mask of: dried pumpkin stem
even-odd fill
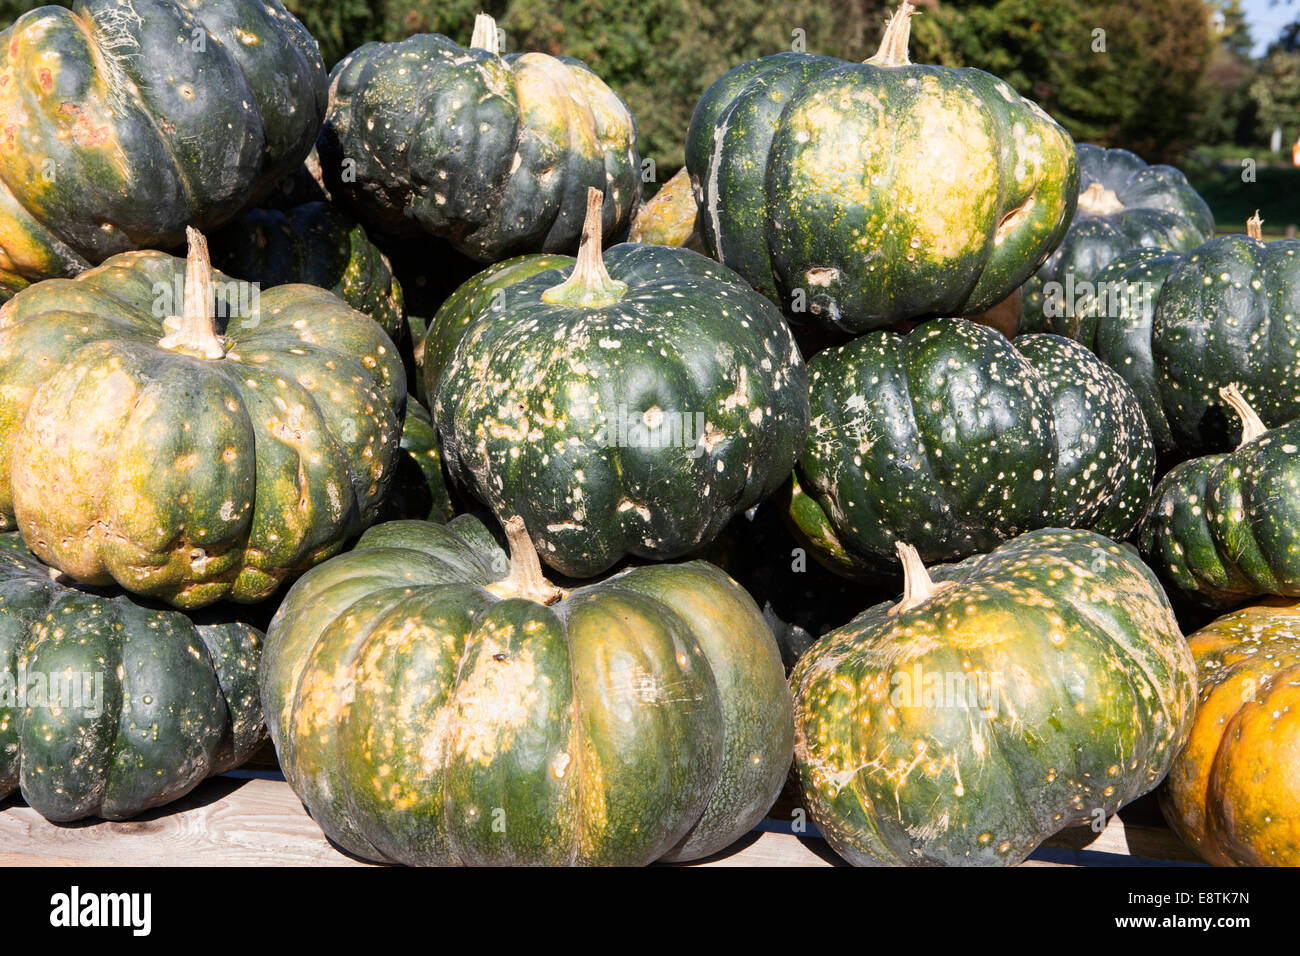
[[[499,34],[495,20],[492,16],[485,13],[480,13],[476,15],[470,47],[472,49],[480,49],[499,56],[500,52]]]
[[[887,611],[890,615],[895,615],[923,604],[940,591],[951,586],[952,582],[934,582],[930,577],[916,548],[909,544],[896,541],[896,549],[903,567],[904,579],[903,595],[901,601]]]
[[[518,598],[548,605],[562,599],[564,591],[547,580],[542,571],[538,555],[529,535],[523,517],[513,516],[503,523],[510,553],[510,570],[508,576],[502,580],[488,585],[486,589],[502,598]]]
[[[596,308],[610,305],[622,299],[628,289],[626,283],[611,278],[604,265],[601,246],[603,229],[603,192],[591,186],[588,193],[586,214],[575,267],[571,275],[561,284],[544,291],[541,298],[548,303],[573,307]]]
[[[1093,182],[1088,188],[1078,195],[1078,208],[1090,214],[1097,215],[1107,215],[1118,211],[1124,208],[1116,193],[1109,189],[1099,182]]]
[[[911,3],[904,0],[887,21],[883,37],[877,53],[865,62],[877,66],[890,67],[901,66],[910,64],[908,49],[910,34],[910,19],[916,12],[916,7]]]
[[[1242,446],[1261,437],[1268,429],[1236,384],[1230,384],[1219,389],[1220,397],[1236,412],[1242,423],[1242,437],[1238,447]]]
[[[157,344],[163,349],[209,360],[222,359],[225,354],[225,346],[217,334],[213,306],[215,300],[213,275],[206,239],[197,229],[187,227],[188,252],[187,257],[182,315],[165,317],[163,324],[166,333]]]
[[[1260,217],[1259,210],[1256,210],[1254,216],[1247,220],[1246,224],[1248,237],[1253,239],[1262,241],[1262,225],[1263,221]]]

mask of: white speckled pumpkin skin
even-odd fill
[[[395,345],[377,324],[322,288],[284,285],[262,292],[257,311],[225,320],[225,355],[212,361],[160,348],[165,319],[156,313],[160,288],[175,290],[185,274],[186,261],[152,251],[119,255],[74,279],[50,279],[18,294],[0,310],[0,376],[8,390],[0,411],[0,529],[18,528],[37,555],[82,583],[112,584],[183,607],[197,608],[222,598],[251,603],[269,596],[281,583],[332,554],[373,521],[390,482],[399,447],[406,376]]]
[[[1048,529],[1028,533],[983,556],[930,571],[935,583],[951,582],[918,605],[895,613],[883,603],[827,635],[802,657],[790,680],[795,694],[795,760],[810,816],[840,855],[856,865],[1014,865],[1048,837],[1067,826],[1094,823],[1158,785],[1190,733],[1198,687],[1193,659],[1159,583],[1131,549],[1089,532]],[[986,688],[972,695],[960,678]]]
[[[685,555],[714,539],[732,517],[770,494],[787,478],[808,429],[807,372],[788,327],[774,307],[725,268],[688,249],[621,244],[603,256],[610,277],[629,286],[620,302],[589,308],[553,305],[542,297],[573,270],[549,270],[502,289],[500,308],[489,308],[467,327],[440,378],[434,410],[449,471],[499,516],[522,515],[543,562],[566,575],[591,578],[628,555],[659,560]]]
[[[446,239],[460,252],[485,264],[526,252],[575,252],[582,229],[588,186],[604,192],[603,229],[610,239],[626,230],[640,201],[641,185],[635,122],[623,101],[585,65],[571,58],[529,53],[500,56],[487,50],[461,47],[439,34],[420,34],[394,44],[366,43],[337,64],[331,74],[330,105],[318,150],[332,196],[345,202],[367,226],[396,236],[426,233]]]
[[[798,470],[800,492],[793,501],[792,518],[814,552],[844,574],[872,576],[893,565],[896,540],[912,544],[926,561],[953,560],[991,549],[1002,541],[1037,527],[1081,527],[1122,538],[1137,524],[1149,500],[1155,467],[1154,448],[1135,396],[1121,378],[1076,342],[1052,335],[1019,336],[1013,343],[992,329],[961,319],[937,319],[904,336],[878,331],[816,356],[809,365],[812,424]]]
[[[256,677],[263,637],[253,628],[227,618],[191,619],[182,614],[140,604],[126,596],[80,590],[51,578],[51,570],[35,559],[16,534],[0,534],[0,672],[24,684],[25,698],[0,701],[0,800],[19,788],[28,805],[50,820],[65,822],[92,816],[122,820],[183,796],[206,777],[224,772],[244,762],[266,737]],[[57,690],[52,675],[82,678]]]

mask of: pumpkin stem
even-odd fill
[[[188,249],[184,289],[183,315],[166,317],[163,322],[166,333],[157,343],[160,348],[210,360],[222,359],[225,354],[225,346],[217,334],[213,310],[215,298],[212,270],[206,239],[198,230],[187,226]]]
[[[596,308],[610,305],[622,299],[627,290],[627,284],[610,278],[603,262],[601,245],[603,229],[602,221],[603,195],[601,190],[589,186],[587,200],[587,207],[576,265],[571,275],[561,284],[544,291],[541,298],[548,303],[575,307]]]
[[[877,53],[865,62],[869,64],[886,67],[896,67],[910,64],[908,49],[910,34],[910,18],[916,14],[916,6],[905,0],[889,18]]]
[[[1247,220],[1247,234],[1249,238],[1262,241],[1262,220],[1259,214],[1259,210],[1256,210],[1254,216]]]
[[[1220,397],[1231,406],[1242,422],[1242,437],[1238,448],[1262,436],[1268,429],[1235,383],[1219,388]]]
[[[547,605],[553,604],[562,598],[564,592],[546,579],[542,571],[538,555],[529,535],[524,520],[519,516],[512,516],[503,524],[510,552],[510,571],[506,578],[488,585],[486,589],[502,598],[519,598]]]
[[[953,582],[935,582],[931,579],[917,550],[909,544],[896,541],[896,549],[903,567],[904,577],[904,587],[901,601],[888,610],[888,614],[895,615],[921,605],[940,591],[951,586]]]
[[[476,15],[470,46],[471,49],[481,49],[499,57],[500,51],[499,34],[495,20],[490,14],[480,13]]]
[[[1078,195],[1078,208],[1090,214],[1097,215],[1107,215],[1118,211],[1124,208],[1116,193],[1109,189],[1099,182],[1093,182],[1088,188]]]

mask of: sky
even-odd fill
[[[1292,22],[1300,16],[1300,0],[1242,0],[1242,8],[1255,44],[1253,52],[1257,56],[1263,55],[1268,45],[1276,39],[1284,26]]]

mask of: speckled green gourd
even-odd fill
[[[1208,862],[1220,866],[1300,866],[1300,602],[1272,599],[1222,616],[1187,638],[1199,669],[1199,703],[1191,734],[1160,792],[1162,809],[1173,831]]]
[[[322,126],[327,103],[327,75],[315,40],[277,0],[77,0],[70,10],[52,5],[30,10],[0,35],[0,220],[0,300],[43,278],[73,275],[127,250],[169,248],[184,241],[186,227],[213,228],[266,194],[304,160]]]
[[[21,293],[0,309],[0,375],[7,397],[0,409],[0,527],[18,527],[35,553],[79,582],[118,585],[190,609],[224,598],[247,602],[264,599],[284,581],[331,555],[373,521],[390,481],[401,432],[406,377],[394,344],[377,324],[322,288],[284,285],[245,299],[248,285],[211,272],[203,237],[192,229],[189,261],[154,252],[124,253],[72,280],[50,279]],[[176,316],[159,315],[168,298]]]
[[[355,549],[306,574],[291,590],[268,631],[261,686],[272,736],[286,777],[330,839],[363,858],[423,865],[629,865],[706,856],[727,846],[761,820],[781,789],[792,758],[792,707],[778,650],[754,602],[720,570],[705,562],[641,567],[565,593],[546,582],[521,521],[509,522],[510,559],[479,520],[462,515],[446,525],[396,521],[367,530]]]
[[[870,577],[891,564],[897,540],[914,545],[925,561],[952,560],[992,549],[1000,542],[1036,527],[1080,527],[1122,538],[1136,525],[1149,499],[1155,468],[1154,447],[1136,398],[1122,379],[1079,344],[1052,334],[1021,336],[1011,342],[992,329],[961,319],[937,319],[904,337],[890,332],[871,332],[844,346],[822,352],[809,363],[811,424],[790,509],[791,519],[816,556],[839,573]]]
[[[1020,862],[1048,837],[1065,827],[1095,823],[1158,785],[1189,734],[1198,688],[1193,660],[1160,585],[1131,548],[1089,532],[1049,529],[1030,532],[982,556],[927,572],[914,551],[901,547],[906,577],[902,602],[878,605],[822,639],[806,653],[790,678],[795,697],[795,762],[810,817],[838,854],[856,865],[1012,865]]]
[[[789,329],[777,310],[729,270],[690,250],[630,244],[617,245],[602,257],[599,245],[600,194],[590,192],[588,230],[574,269],[545,271],[501,290],[501,308],[485,310],[464,332],[439,380],[433,413],[451,477],[489,506],[500,519],[521,515],[545,564],[574,578],[595,576],[628,555],[657,560],[687,555],[715,538],[730,519],[779,487],[789,474],[807,431],[807,373]]]
[[[1075,319],[1082,283],[1091,282],[1098,273],[1121,255],[1137,248],[1174,251],[1189,251],[1214,236],[1214,218],[1203,198],[1191,187],[1182,171],[1167,165],[1149,165],[1129,151],[1079,143],[1077,150],[1080,177],[1078,205],[1063,241],[1023,287],[1021,331],[1069,334],[1068,325]],[[1047,284],[1052,296],[1045,300],[1044,288]]]
[[[464,49],[440,34],[418,34],[396,43],[367,43],[340,61],[331,72],[329,112],[318,146],[322,171],[333,197],[349,205],[368,228],[395,235],[429,234],[448,240],[457,251],[485,264],[526,252],[575,252],[582,231],[587,188],[600,188],[604,194],[602,229],[611,238],[626,230],[640,200],[641,184],[635,122],[623,101],[592,71],[576,59],[532,53],[500,55],[497,28],[491,17],[479,14],[470,46]]]
[[[29,552],[17,534],[0,534],[0,800],[19,789],[27,804],[51,821],[65,822],[93,816],[119,821],[182,797],[205,778],[232,769],[246,760],[265,737],[256,677],[263,641],[257,630],[228,618],[194,621],[179,613],[149,607],[117,592],[94,592],[73,588]]]
[[[687,136],[686,161],[695,192],[704,244],[714,258],[738,272],[794,319],[810,319],[827,328],[857,334],[912,319],[981,313],[1002,301],[1031,275],[1062,239],[1074,209],[1079,178],[1073,142],[1059,125],[1005,82],[983,71],[911,64],[906,53],[913,5],[903,2],[891,19],[878,53],[863,64],[801,53],[783,53],[744,63],[713,83],[696,107]]]
[[[1206,604],[1227,607],[1261,595],[1300,596],[1300,421],[1268,430],[1238,389],[1231,385],[1222,390],[1223,402],[1236,410],[1244,425],[1241,445],[1232,453],[1192,459],[1173,468],[1161,481],[1139,531],[1140,546],[1149,563],[1173,585]]]
[[[333,292],[351,307],[373,318],[396,343],[404,338],[405,324],[402,290],[385,255],[352,218],[327,202],[310,202],[285,210],[257,209],[244,214],[209,237],[213,266],[229,276],[259,282],[264,289],[295,283],[315,285]]]
[[[408,397],[400,442],[400,450],[393,479],[381,505],[377,521],[412,519],[446,522],[455,515],[456,509],[444,470],[436,431],[429,412],[413,398]]]

